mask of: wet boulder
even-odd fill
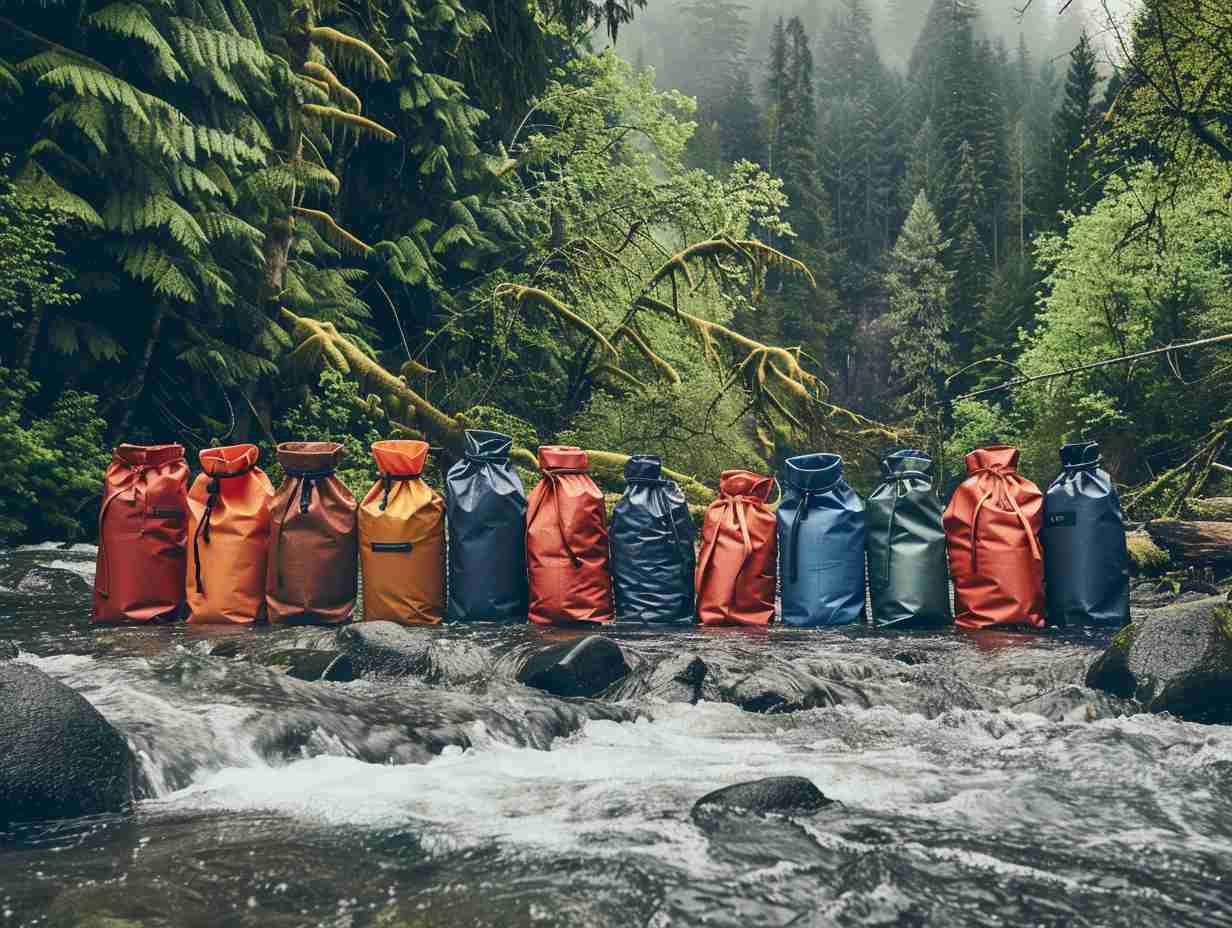
[[[720,687],[722,701],[737,705],[746,711],[767,714],[797,712],[815,708],[839,705],[850,705],[867,709],[871,703],[860,689],[848,684],[816,677],[802,669],[785,663],[772,663],[761,667],[748,674],[724,680]]]
[[[691,817],[695,822],[702,821],[726,814],[777,815],[803,816],[816,814],[834,803],[816,785],[806,778],[795,776],[780,776],[737,784],[719,789],[705,795],[695,803],[691,811]]]
[[[45,566],[37,565],[30,568],[18,582],[14,590],[18,593],[33,596],[48,596],[67,597],[76,596],[89,591],[90,585],[84,577],[70,570]]]
[[[519,683],[560,697],[592,697],[598,695],[628,674],[630,669],[623,650],[612,640],[601,636],[591,635],[576,641],[570,641],[548,647],[529,656],[516,676]]]
[[[1133,623],[1118,633],[1107,650],[1093,662],[1086,676],[1086,685],[1114,696],[1139,702],[1149,712],[1166,712],[1191,721],[1226,724],[1232,722],[1232,608],[1224,596],[1206,596],[1196,601],[1182,602],[1140,614]]]
[[[387,621],[367,621],[345,626],[337,631],[335,648],[351,658],[355,670],[359,675],[376,674],[394,676],[424,676],[431,667],[429,653],[435,629],[428,627],[409,627]]]
[[[206,897],[182,885],[161,880],[148,881],[138,878],[129,878],[116,883],[79,886],[65,891],[52,902],[47,915],[47,928],[206,928],[211,924]]]
[[[1042,716],[1054,722],[1087,722],[1136,714],[1142,710],[1138,703],[1099,691],[1076,685],[1069,685],[1031,698],[1012,706],[1011,711],[1018,713],[1028,713]]]
[[[351,656],[334,651],[327,651],[296,649],[289,649],[263,655],[259,661],[262,665],[283,673],[292,678],[308,681],[348,682],[355,680],[354,668]]]
[[[618,701],[647,698],[663,702],[695,704],[701,699],[703,686],[709,670],[706,663],[699,656],[686,654],[665,659],[655,664],[640,667],[616,683],[605,693],[604,697]]]
[[[69,817],[121,810],[133,797],[136,763],[126,741],[83,696],[31,666],[15,661],[0,663],[0,745],[0,823]]]

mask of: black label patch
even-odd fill
[[[1048,513],[1046,520],[1046,524],[1050,527],[1072,527],[1076,525],[1076,511],[1068,511],[1066,512]]]
[[[412,543],[374,543],[370,544],[373,552],[410,552],[413,547]]]
[[[182,510],[170,508],[160,508],[156,507],[152,509],[152,513],[156,518],[175,519],[182,519],[184,514]]]

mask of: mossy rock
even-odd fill
[[[1146,532],[1133,532],[1128,534],[1126,539],[1129,556],[1134,574],[1146,576],[1159,576],[1167,572],[1171,566],[1171,559],[1167,552],[1158,546]]]
[[[1186,500],[1183,511],[1184,517],[1189,520],[1200,521],[1232,522],[1232,497],[1217,497],[1202,499],[1192,498]]]

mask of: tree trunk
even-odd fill
[[[134,411],[143,394],[152,358],[161,334],[161,328],[165,314],[165,306],[160,303],[156,308],[145,347],[130,388],[127,392],[129,396],[126,408],[117,427],[118,433],[122,441],[129,428]]]
[[[259,301],[270,321],[277,321],[280,310],[279,299],[285,284],[285,278],[294,232],[294,216],[278,216],[270,221],[263,245],[264,266]],[[272,400],[270,384],[261,378],[245,385],[242,402],[236,412],[236,435],[238,441],[253,441],[272,433]],[[254,339],[253,352],[259,351]]]
[[[1146,530],[1156,544],[1168,551],[1176,563],[1185,566],[1223,566],[1232,565],[1232,523],[1205,521],[1188,522],[1184,521],[1156,520],[1146,524]]]
[[[21,354],[18,360],[18,369],[26,373],[30,372],[40,334],[45,313],[45,306],[39,305],[31,310],[21,350]]]
[[[1217,497],[1213,498],[1197,499],[1192,498],[1187,500],[1183,508],[1183,513],[1186,518],[1201,521],[1232,523],[1232,497]]]

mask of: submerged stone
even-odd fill
[[[17,658],[19,653],[17,646],[8,641],[0,640],[0,661],[12,660]]]
[[[1086,677],[1086,685],[1124,699],[1134,699],[1150,712],[1167,712],[1191,721],[1226,724],[1232,721],[1232,610],[1224,596],[1208,596],[1193,602],[1181,602],[1143,614],[1115,636],[1109,648],[1094,661]]]
[[[0,764],[0,823],[81,816],[122,810],[133,797],[136,764],[126,741],[98,711],[78,693],[31,666],[15,661],[0,663]]]
[[[691,818],[697,821],[724,814],[783,815],[814,815],[835,802],[824,795],[816,785],[806,778],[795,776],[780,776],[737,784],[719,789],[705,795],[695,803],[691,811]]]
[[[435,629],[428,626],[412,628],[388,621],[365,621],[342,627],[336,634],[336,648],[352,658],[355,670],[359,675],[374,674],[397,676],[423,676],[430,668],[429,651]]]
[[[287,676],[306,681],[350,682],[355,679],[353,663],[349,655],[328,651],[295,649],[279,651],[263,655],[259,662],[266,667],[284,672]]]
[[[1082,686],[1070,685],[1031,698],[1011,707],[1013,712],[1038,714],[1054,722],[1087,722],[1136,714],[1141,711],[1141,707],[1135,702]]]
[[[629,673],[629,666],[623,651],[615,642],[605,637],[592,635],[577,641],[571,641],[549,647],[530,656],[517,676],[518,682],[557,696],[568,697],[590,697],[598,695]]]

